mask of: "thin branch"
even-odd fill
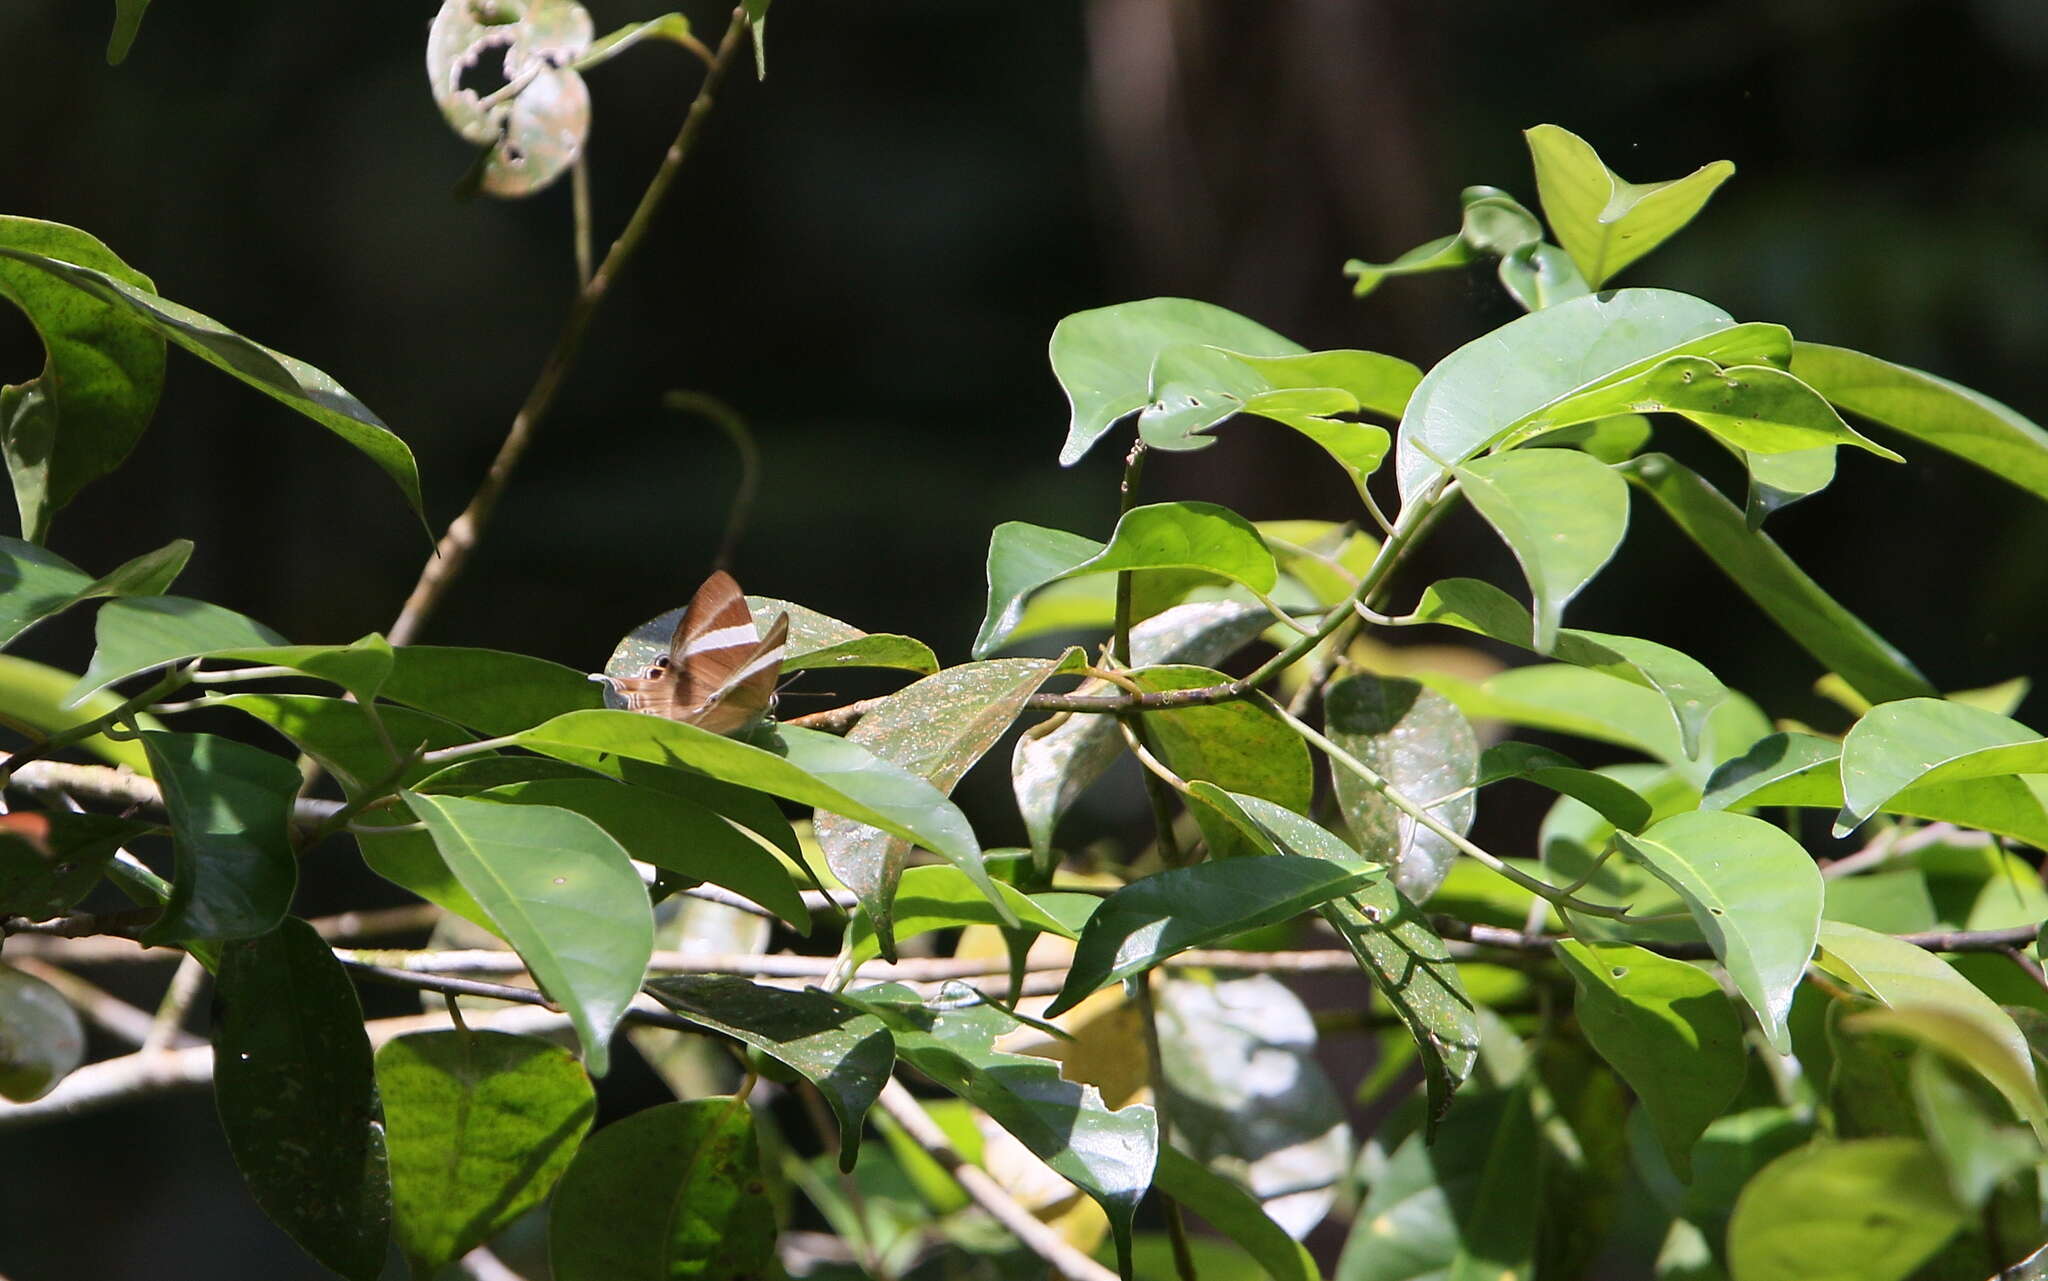
[[[62,968],[32,956],[18,955],[11,949],[6,960],[14,967],[47,983],[96,1025],[112,1035],[130,1044],[142,1046],[151,1034],[154,1021],[150,1013],[118,998]],[[177,1031],[168,1043],[172,1048],[198,1044],[200,1039]]]
[[[912,1140],[951,1174],[966,1194],[1067,1281],[1116,1281],[1117,1273],[1098,1263],[1068,1242],[1057,1230],[1037,1219],[989,1174],[966,1160],[955,1150],[942,1128],[928,1116],[906,1088],[893,1078],[886,1083],[878,1099],[879,1106],[908,1133]]]
[[[183,1030],[183,1023],[204,982],[206,969],[196,956],[187,953],[174,972],[152,1021],[151,1026],[139,1048],[146,1052],[163,1050],[175,1043]]]
[[[662,400],[666,408],[680,412],[696,414],[707,419],[725,435],[738,454],[741,467],[740,479],[729,504],[727,521],[712,563],[713,569],[727,569],[746,525],[758,490],[761,472],[760,451],[744,417],[722,400],[701,392],[676,390],[668,392]]]
[[[861,700],[843,706],[788,719],[779,723],[828,733],[843,734],[865,715],[879,706],[886,700],[882,697]]]
[[[165,808],[162,793],[154,781],[124,768],[101,765],[36,760],[22,762],[7,781],[5,786],[35,795],[65,794],[122,808],[142,807],[161,812]],[[341,808],[341,802],[304,798],[296,801],[292,822],[299,827],[315,827]],[[0,763],[9,759],[0,754]]]
[[[643,242],[680,169],[700,136],[722,83],[746,42],[747,22],[744,10],[736,9],[681,126],[623,230],[572,303],[561,332],[512,423],[498,453],[467,507],[447,528],[389,632],[390,643],[399,646],[413,643],[463,568],[582,348],[589,326],[612,285]]]

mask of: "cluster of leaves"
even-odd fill
[[[162,820],[52,809],[14,813],[0,839],[0,920],[102,926],[193,957],[216,985],[215,1088],[225,1135],[258,1203],[313,1256],[344,1277],[431,1276],[545,1201],[554,1277],[754,1276],[773,1266],[778,1230],[800,1211],[826,1223],[875,1276],[931,1265],[1001,1276],[1030,1257],[986,1219],[884,1096],[899,1068],[940,1096],[918,1118],[1016,1202],[1133,1273],[1317,1275],[1298,1238],[1333,1213],[1352,1218],[1339,1278],[1574,1277],[1617,1241],[1656,1241],[1659,1277],[1983,1276],[2042,1243],[2048,1010],[2032,936],[2048,905],[2027,847],[2048,849],[2048,740],[2010,718],[2012,688],[1941,698],[1907,660],[1810,580],[1761,529],[1771,513],[1828,485],[1843,445],[1897,460],[1842,411],[2048,494],[2048,436],[2014,412],[1945,381],[1655,289],[1596,290],[1696,214],[1729,166],[1653,187],[1623,183],[1579,140],[1548,126],[1529,134],[1545,223],[1498,190],[1468,191],[1462,232],[1356,279],[1499,258],[1502,282],[1530,312],[1423,370],[1376,352],[1310,350],[1220,307],[1162,298],[1071,315],[1053,333],[1051,363],[1073,406],[1064,463],[1135,417],[1130,482],[1147,451],[1205,448],[1215,430],[1255,416],[1301,431],[1354,480],[1369,525],[1252,521],[1208,502],[1131,503],[1105,539],[1015,522],[994,531],[974,660],[944,669],[926,645],[755,597],[757,618],[790,617],[787,668],[873,666],[917,677],[821,731],[782,723],[734,737],[611,707],[583,673],[517,653],[392,644],[296,645],[231,609],[167,593],[191,548],[179,542],[95,579],[42,546],[62,504],[121,460],[154,413],[167,339],[268,394],[361,449],[419,503],[410,453],[331,378],[172,303],[82,231],[0,219],[0,291],[31,318],[50,355],[43,377],[0,393],[0,428],[24,536],[0,542],[0,642],[57,613],[97,601],[96,646],[82,676],[0,659],[0,715],[34,742],[0,769],[75,747],[152,781]],[[1839,735],[1779,726],[1692,657],[1657,641],[1565,627],[1564,610],[1624,542],[1638,490],[1813,657],[1853,718]],[[581,132],[540,110],[580,95],[579,68],[672,18],[596,43],[573,4],[452,1],[432,45],[502,194],[532,189]],[[341,953],[290,911],[301,867],[331,840],[446,916],[425,953]],[[80,1064],[79,1016],[48,982],[0,964],[0,1093],[36,1100]],[[1422,586],[1407,613],[1388,612],[1404,558],[1463,500],[1521,564],[1529,600],[1468,577]],[[1061,829],[1123,755],[1142,762],[1159,820],[1149,848],[1076,857]],[[1028,848],[987,851],[949,793],[1033,709],[1010,766]],[[1475,635],[1538,660],[1479,679],[1416,669],[1370,638],[1418,626]],[[589,1133],[615,1033],[627,1020],[680,1097]],[[1334,938],[1371,1001],[1320,1020],[1281,982],[1307,928]],[[467,1000],[450,1028],[390,1036],[364,1021],[350,972]],[[1558,797],[1525,850],[1496,855],[1469,838],[1481,789],[1533,785]],[[1369,1037],[1378,1057],[1360,1092],[1386,1119],[1360,1139],[1315,1055],[1319,1034]],[[815,987],[767,984],[771,922],[804,940],[849,896],[854,909]],[[1648,442],[1690,424],[1729,450],[1749,475],[1744,509]],[[1775,814],[1810,808],[1872,842],[1831,877]],[[951,939],[967,983],[872,982],[871,962]],[[497,1000],[557,1009],[574,1043],[471,1025]],[[1505,726],[1617,745],[1645,759],[1594,770]],[[461,63],[503,46],[510,95],[489,105],[459,89]],[[990,657],[1007,645],[1082,630],[1109,637],[1096,656]],[[624,638],[607,671],[636,673],[669,630],[666,615]],[[485,951],[539,990],[443,980]],[[1244,1253],[1199,1256],[1179,1233],[1185,1206]],[[227,710],[269,746],[167,725]],[[788,1135],[775,1097],[816,1102],[817,1136]],[[341,799],[307,803],[292,752],[318,764]],[[732,957],[713,974],[662,961],[684,946]],[[1148,1194],[1175,1207],[1164,1235],[1136,1230]],[[1392,518],[1372,486],[1391,456]]]

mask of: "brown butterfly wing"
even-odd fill
[[[678,624],[671,646],[670,669],[679,674],[679,701],[689,714],[701,709],[713,699],[761,642],[746,600],[734,578],[723,571],[716,571],[700,586]],[[691,719],[687,713],[677,719]]]
[[[775,690],[786,646],[789,618],[786,614],[778,616],[768,629],[768,634],[747,652],[735,666],[725,685],[712,693],[690,719],[702,728],[723,734],[736,732],[766,717],[773,706]]]

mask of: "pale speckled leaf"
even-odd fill
[[[907,636],[885,633],[873,634],[804,606],[771,597],[747,597],[757,629],[765,632],[777,616],[788,616],[788,632],[782,669],[787,672],[817,668],[872,667],[906,670],[929,676],[938,670],[938,660],[927,645]],[[660,656],[665,655],[684,607],[679,606],[643,623],[622,639],[605,665],[604,673],[614,676],[639,676]],[[605,700],[608,706],[623,707],[623,702],[612,695]]]
[[[1022,711],[1025,702],[1060,665],[1052,659],[1009,658],[970,663],[929,676],[891,695],[863,716],[846,737],[886,761],[929,781],[942,793],[949,793],[971,766],[1001,738]],[[819,810],[813,825],[828,867],[857,896],[883,944],[885,956],[894,954],[891,901],[912,843],[834,812]]]
[[[494,196],[517,197],[540,190],[564,173],[581,152],[591,122],[588,87],[571,65],[591,47],[594,28],[588,12],[570,0],[495,0],[495,13],[481,15],[472,0],[445,0],[429,31],[426,64],[433,95],[449,125],[468,142],[489,148],[480,176],[482,190]],[[462,82],[480,66],[502,74],[503,87],[483,96]]]
[[[1296,811],[1307,810],[1313,798],[1314,776],[1307,743],[1267,707],[1248,700],[1141,713],[1141,718],[1149,744],[1175,772],[1185,779],[1211,782],[1230,791],[1259,796]],[[1147,693],[1210,687],[1229,682],[1228,675],[1204,666],[1163,665],[1134,674],[1133,682]]]
[[[1471,789],[1477,781],[1479,750],[1475,734],[1463,715],[1447,698],[1411,679],[1359,675],[1332,684],[1325,695],[1326,728],[1331,739],[1452,830],[1464,834],[1471,826],[1476,805]],[[1393,867],[1393,879],[1408,898],[1424,902],[1443,881],[1457,852],[1445,839],[1427,830],[1348,770],[1332,767],[1338,801],[1361,851]]]
[[[1055,825],[1081,794],[1118,756],[1123,746],[1113,717],[1077,714],[1049,733],[1023,738],[1011,758],[1013,787],[1033,850],[1042,856],[1051,849]],[[1131,634],[1132,661],[1139,666],[1174,663],[1214,665],[1255,638],[1271,624],[1271,616],[1260,607],[1230,602],[1198,602],[1173,607],[1133,627]],[[1084,695],[1114,692],[1105,682],[1088,682],[1074,692]]]

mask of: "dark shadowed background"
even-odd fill
[[[1535,204],[1520,128],[1548,120],[1575,130],[1632,180],[1668,179],[1723,156],[1739,169],[1695,226],[1621,279],[1699,293],[1737,315],[1933,370],[2048,419],[2048,11],[2032,0],[1806,0],[1777,4],[1400,4],[1363,0],[782,0],[770,25],[769,80],[736,75],[646,249],[607,303],[572,379],[485,542],[425,639],[519,650],[593,670],[627,629],[679,602],[707,569],[738,467],[715,430],[659,408],[671,387],[711,392],[748,416],[766,457],[763,492],[735,566],[742,583],[875,629],[908,631],[960,662],[979,616],[988,529],[1016,518],[1103,535],[1115,514],[1113,446],[1066,475],[1054,464],[1066,408],[1044,358],[1050,329],[1067,312],[1163,293],[1223,303],[1313,347],[1380,348],[1424,364],[1515,314],[1486,271],[1395,281],[1356,303],[1337,269],[1348,255],[1380,260],[1455,228],[1460,187],[1491,182]],[[462,506],[554,336],[573,282],[567,184],[524,203],[458,202],[451,194],[470,157],[430,102],[421,58],[431,4],[158,0],[125,67],[105,66],[105,0],[0,0],[0,209],[88,229],[176,299],[336,375],[417,451],[436,531]],[[52,546],[93,573],[180,535],[200,545],[179,590],[255,615],[296,641],[342,641],[389,625],[429,546],[394,490],[369,464],[305,421],[175,351],[160,418],[128,465],[58,516]],[[1912,447],[1904,468],[1846,450],[1836,488],[1773,518],[1773,533],[1822,581],[1950,689],[2038,671],[2048,628],[2048,509],[1968,465]],[[204,1094],[0,1140],[0,1271],[15,1280],[318,1275],[237,1188]],[[1643,634],[1689,651],[1776,713],[1825,719],[1813,668],[1645,506],[1625,554],[1573,608],[1577,625]],[[1154,459],[1147,496],[1208,498],[1255,517],[1355,517],[1343,477],[1282,431],[1245,423],[1205,453]],[[593,177],[601,239],[617,228],[678,123],[700,71],[680,49],[643,45],[594,73]],[[1467,519],[1449,525],[1428,560],[1521,587],[1492,536]],[[41,354],[21,317],[0,310],[0,382],[32,376]],[[82,666],[90,620],[73,617],[35,633],[27,655]],[[306,911],[362,900],[340,867],[308,873]],[[659,5],[589,0],[600,31],[660,12]],[[692,11],[707,38],[723,24],[715,9]],[[1001,796],[997,769],[974,796]]]

